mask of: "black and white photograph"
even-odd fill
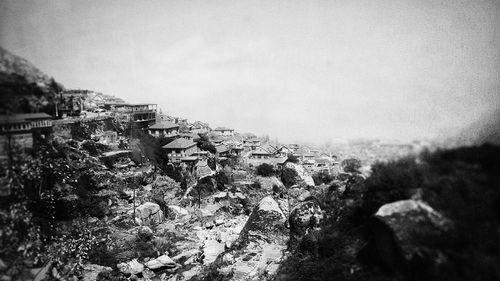
[[[500,0],[0,0],[0,281],[459,281],[500,281]]]

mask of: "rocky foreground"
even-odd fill
[[[148,163],[135,163],[127,153],[103,163],[80,148],[81,142],[59,140],[34,152],[35,158],[15,159],[20,165],[9,171],[11,194],[2,197],[2,227],[2,255],[0,261],[1,280],[203,280],[492,280],[499,276],[500,255],[498,230],[499,182],[498,175],[500,148],[493,146],[473,147],[423,154],[417,158],[406,158],[391,162],[374,164],[371,175],[363,175],[356,166],[345,165],[340,173],[316,185],[307,184],[308,174],[302,170],[295,171],[292,181],[279,170],[265,176],[258,175],[255,169],[233,162],[232,166],[216,166],[217,172],[184,186]],[[28,193],[51,179],[53,187],[42,192]],[[287,165],[289,170],[297,165]]]

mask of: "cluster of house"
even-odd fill
[[[288,145],[273,145],[268,141],[252,135],[244,135],[235,133],[235,130],[227,127],[218,127],[211,130],[208,124],[199,122],[192,123],[188,123],[184,119],[180,122],[170,117],[164,116],[161,121],[147,128],[147,132],[152,136],[170,138],[174,139],[163,147],[172,163],[183,163],[193,168],[200,161],[202,161],[208,157],[209,152],[199,150],[196,143],[200,140],[200,134],[206,134],[209,140],[215,147],[216,151],[215,155],[220,161],[224,161],[233,156],[241,156],[241,158],[247,165],[256,166],[265,163],[272,165],[278,168],[282,167],[291,156],[295,157],[299,163],[303,165],[308,171],[315,171],[328,170],[332,167],[338,164],[336,157],[330,154],[322,153],[318,150],[311,149],[294,144]],[[185,126],[189,132],[180,132],[180,126]]]
[[[52,116],[45,113],[28,113],[26,114],[4,115],[0,115],[0,157],[5,158],[10,152],[18,149],[31,148],[36,140],[49,137],[52,131]]]
[[[273,145],[268,141],[252,135],[237,134],[234,129],[224,127],[210,128],[209,124],[199,121],[191,123],[185,118],[175,117],[158,113],[156,104],[102,103],[91,111],[83,110],[82,100],[84,100],[84,94],[77,92],[66,98],[66,104],[58,109],[70,114],[55,122],[67,120],[75,118],[75,110],[79,110],[79,116],[80,120],[88,119],[88,113],[93,112],[109,118],[113,118],[120,123],[128,123],[132,122],[151,136],[159,138],[166,138],[168,142],[163,148],[172,164],[183,164],[192,167],[207,159],[210,153],[199,149],[197,143],[200,139],[200,135],[206,135],[215,148],[215,155],[221,162],[232,156],[240,156],[243,161],[252,166],[256,166],[265,163],[279,167],[284,165],[290,155],[294,155],[306,169],[313,170],[327,169],[337,163],[335,157],[293,144],[289,145]],[[54,117],[44,113],[32,113],[30,114],[19,114],[8,116],[0,116],[0,155],[7,155],[5,149],[7,144],[15,143],[22,148],[31,147],[38,137],[44,138],[51,135]],[[94,140],[106,144],[115,144],[120,138],[115,131],[103,131],[93,135]]]

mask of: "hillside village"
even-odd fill
[[[240,133],[231,128],[223,127],[211,128],[209,124],[201,121],[188,122],[186,118],[172,116],[158,112],[156,104],[129,104],[118,98],[86,90],[64,90],[59,94],[59,98],[54,103],[54,116],[46,113],[31,113],[0,116],[2,123],[3,136],[8,134],[12,142],[26,148],[31,148],[36,134],[40,130],[50,132],[50,137],[64,137],[64,129],[71,124],[81,124],[109,122],[114,123],[114,127],[110,129],[101,128],[92,133],[92,140],[101,144],[108,145],[117,149],[120,143],[122,148],[131,137],[124,134],[123,129],[131,124],[145,133],[162,141],[166,145],[162,146],[172,165],[195,166],[200,161],[206,160],[208,154],[195,145],[200,142],[202,136],[214,146],[215,150],[211,154],[221,162],[227,161],[231,157],[239,157],[244,163],[254,167],[264,163],[271,165],[277,168],[283,167],[289,156],[295,157],[305,170],[311,173],[324,171],[330,173],[338,173],[341,155],[344,159],[349,156],[349,152],[339,148],[337,153],[318,149],[313,147],[290,143],[286,144],[270,141],[268,137],[258,137],[251,133]],[[378,161],[391,159],[397,153],[404,155],[420,151],[424,148],[429,148],[430,144],[412,143],[407,144],[374,142],[350,145],[351,154],[358,155],[365,153],[371,154],[365,157],[368,164]],[[363,151],[351,152],[355,147],[362,147]],[[118,149],[106,152],[106,155],[114,154]],[[5,146],[6,140],[4,136],[1,143]],[[1,154],[5,158],[5,152]]]
[[[499,240],[491,216],[499,193],[490,189],[499,182],[491,177],[498,165],[498,148],[488,146],[452,151],[435,151],[433,142],[398,143],[377,141],[359,141],[344,145],[323,147],[274,141],[221,124],[216,127],[209,124],[163,113],[156,104],[131,104],[116,97],[88,90],[68,90],[53,80],[44,78],[40,89],[41,93],[17,92],[18,84],[5,86],[17,104],[4,107],[0,116],[1,210],[0,217],[2,224],[0,262],[1,280],[365,280],[467,280],[477,272],[492,269],[499,257],[478,246],[483,238],[493,244]],[[26,82],[31,80],[28,61],[14,61],[9,54],[10,65],[21,64]],[[18,67],[2,67],[3,75],[11,77]],[[474,192],[473,199],[461,195],[470,191],[467,184],[482,192]],[[480,256],[483,262],[463,266],[471,261],[470,256]],[[466,241],[471,249],[463,252],[458,246]],[[460,157],[466,157],[471,164],[464,164]],[[474,212],[480,204],[482,212]],[[436,186],[447,188],[445,193]],[[445,201],[457,202],[448,206]],[[478,235],[460,235],[467,232]]]

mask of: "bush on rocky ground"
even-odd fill
[[[256,171],[257,175],[259,175],[265,177],[269,177],[274,175],[275,174],[275,170],[273,166],[269,164],[265,163],[261,164],[262,165],[257,166]]]
[[[225,171],[220,171],[216,173],[215,178],[217,186],[217,189],[222,191],[226,189],[226,185],[229,185],[230,183],[230,178]]]
[[[313,236],[306,236],[290,258],[283,262],[277,276],[277,280],[451,280],[496,280],[500,278],[498,267],[500,263],[500,242],[496,230],[500,225],[500,177],[499,172],[500,147],[487,145],[480,147],[470,147],[439,151],[432,153],[425,152],[417,158],[404,158],[397,161],[374,164],[372,175],[365,181],[363,189],[343,194],[334,192],[322,200],[324,205],[328,205],[326,222],[322,230]],[[371,258],[369,265],[361,250],[371,236],[372,231],[370,222],[373,214],[384,204],[411,198],[422,200],[452,220],[454,227],[454,240],[444,244],[436,244],[432,247],[442,250],[443,256],[439,259],[443,265],[439,271],[435,271],[424,262],[434,257],[423,256],[417,273],[404,265],[389,272]]]
[[[334,180],[334,177],[327,171],[322,171],[315,173],[312,175],[315,185],[328,184]]]
[[[359,159],[351,158],[347,159],[344,159],[341,163],[341,167],[343,168],[344,172],[351,173],[358,173],[360,168],[362,167],[361,162]]]
[[[171,200],[177,197],[181,196],[182,191],[180,183],[176,182],[171,178],[167,176],[157,176],[151,185],[151,191],[147,192],[146,193],[145,199],[154,202],[160,206],[164,214],[168,214],[168,204],[170,204]]]
[[[11,191],[10,195],[0,198],[0,210],[2,250],[0,257],[6,264],[4,270],[15,279],[20,274],[31,267],[41,266],[47,262],[53,262],[60,274],[79,275],[82,263],[88,259],[88,253],[92,248],[97,238],[92,233],[88,233],[88,226],[72,226],[65,230],[61,228],[65,221],[73,221],[77,223],[84,220],[89,214],[98,215],[89,212],[90,209],[97,210],[96,205],[100,206],[101,200],[94,201],[86,207],[82,208],[75,207],[75,202],[84,202],[84,198],[95,198],[98,186],[92,179],[91,175],[101,168],[97,160],[81,153],[63,142],[56,140],[51,140],[44,143],[37,145],[37,149],[26,155],[17,154],[8,165],[9,169],[6,173],[8,187]]]
[[[294,169],[286,167],[282,169],[281,174],[281,180],[283,184],[287,187],[290,187],[296,184],[297,184],[297,177],[298,177],[297,173]]]

